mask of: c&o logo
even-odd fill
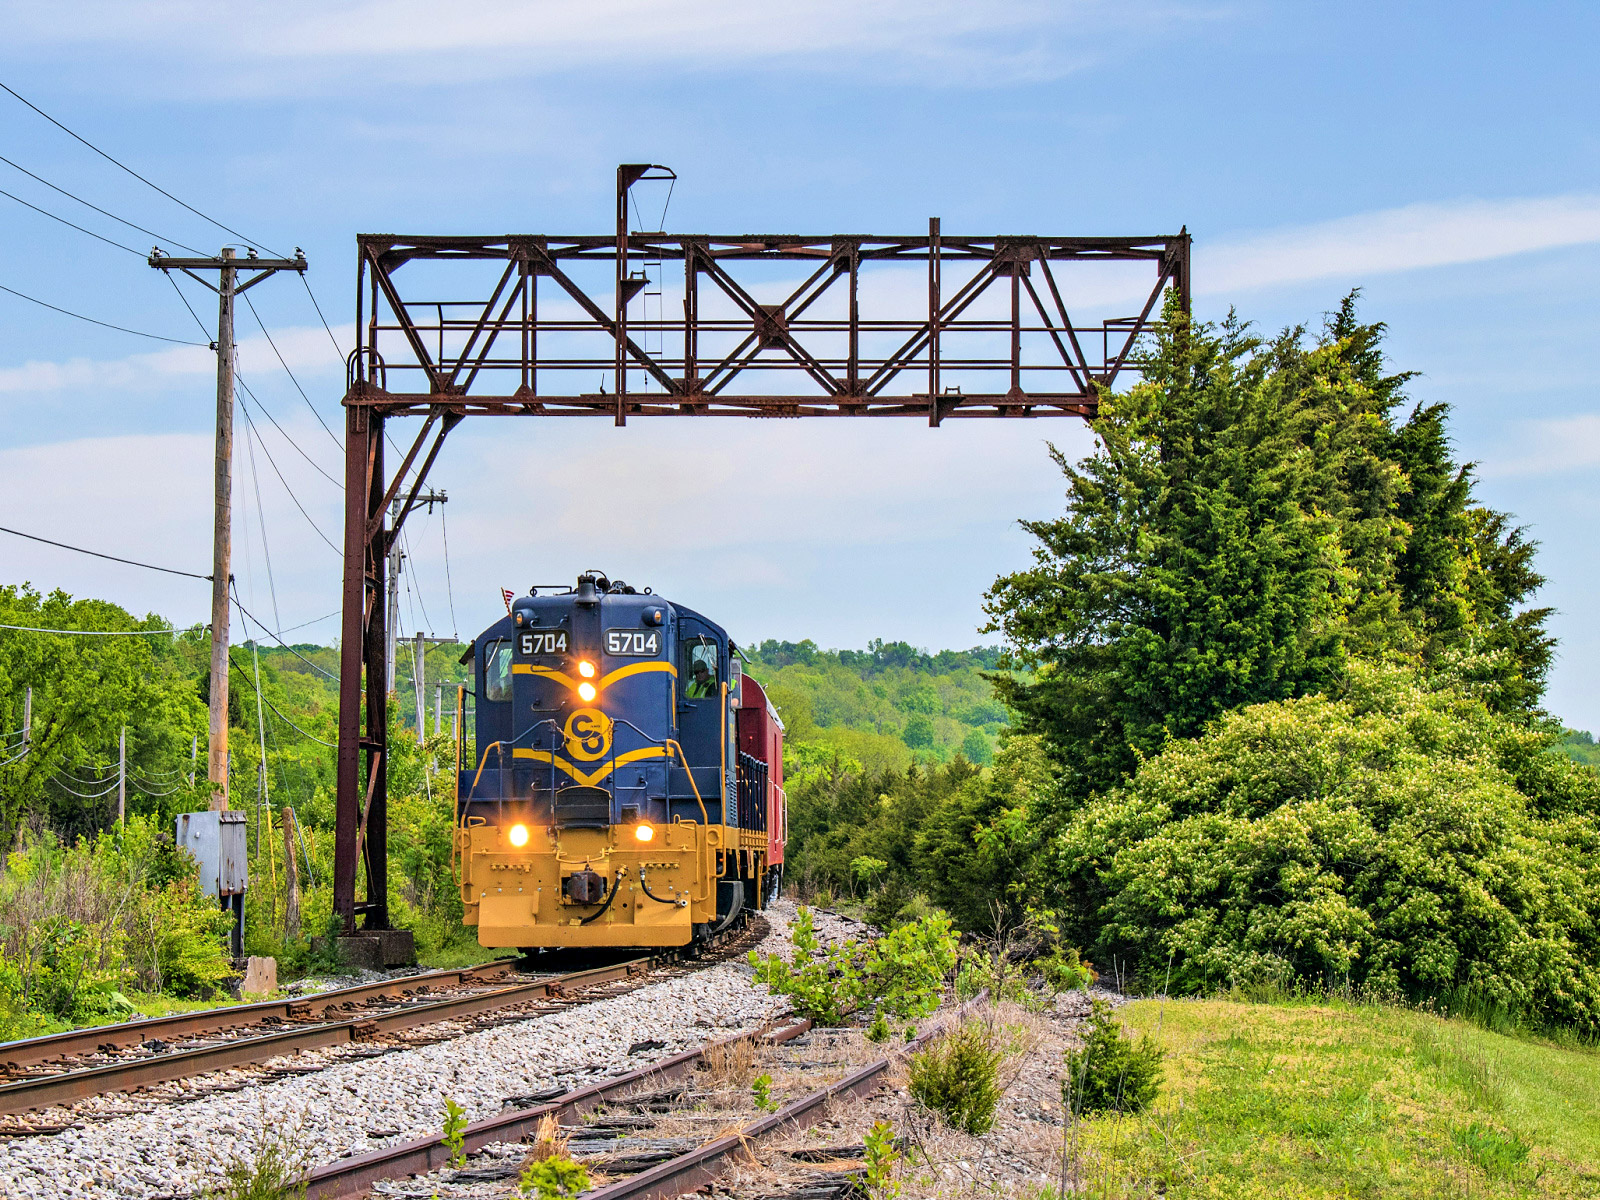
[[[611,749],[613,722],[600,710],[592,708],[583,708],[572,713],[565,723],[564,730],[566,752],[571,758],[583,761],[594,761],[605,757]]]

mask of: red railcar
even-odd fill
[[[754,787],[754,800],[761,805],[767,837],[767,894],[769,900],[776,899],[781,890],[787,827],[787,809],[783,770],[784,726],[776,710],[757,681],[745,673],[741,681],[739,707],[737,713],[737,736],[741,765]]]

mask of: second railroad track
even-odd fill
[[[523,1019],[617,994],[653,970],[683,960],[670,952],[534,979],[514,977],[514,960],[504,959],[477,967],[405,976],[307,996],[91,1028],[0,1045],[0,1116],[70,1105],[94,1097],[261,1063],[286,1055],[372,1041],[430,1024],[468,1020],[494,1014]],[[749,938],[746,929],[732,928],[713,943],[705,959],[715,962],[739,950]],[[26,1126],[15,1133],[49,1132]],[[766,923],[758,918],[752,924],[762,933]],[[196,1046],[184,1041],[208,1038]]]

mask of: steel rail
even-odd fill
[[[110,1051],[139,1045],[158,1037],[164,1040],[232,1029],[243,1025],[280,1020],[304,1020],[320,1011],[324,1020],[337,1011],[348,1011],[371,999],[411,997],[423,989],[488,981],[513,969],[514,959],[500,959],[478,966],[429,972],[384,980],[308,995],[119,1023],[0,1043],[0,1066],[16,1070],[76,1055]]]
[[[751,1123],[739,1130],[630,1177],[585,1193],[585,1200],[665,1200],[714,1180],[722,1171],[724,1158],[765,1136],[808,1127],[823,1116],[829,1102],[849,1095],[863,1096],[874,1090],[894,1060],[886,1056]],[[561,1121],[577,1117],[642,1083],[666,1081],[692,1071],[711,1045],[687,1051],[613,1079],[584,1088],[537,1107],[507,1111],[466,1127],[462,1149],[471,1152],[494,1143],[522,1140],[535,1132],[547,1117]],[[408,1142],[317,1168],[308,1176],[307,1200],[339,1200],[364,1194],[374,1183],[437,1170],[449,1162],[450,1153],[436,1137]],[[715,1043],[726,1047],[753,1037],[774,1045],[796,1037],[812,1028],[809,1020]],[[920,1047],[931,1035],[925,1034],[906,1046],[909,1051]]]
[[[517,1141],[535,1132],[543,1120],[553,1115],[558,1121],[577,1117],[642,1082],[669,1080],[693,1071],[709,1047],[686,1051],[614,1078],[569,1093],[537,1107],[507,1110],[468,1126],[463,1132],[463,1150],[470,1152],[498,1142]],[[307,1200],[326,1200],[361,1195],[376,1182],[432,1171],[447,1164],[451,1153],[437,1137],[411,1141],[315,1168],[308,1178]],[[810,1020],[804,1020],[715,1043],[727,1047],[754,1038],[775,1044],[797,1037],[811,1028]]]
[[[307,1028],[237,1039],[208,1046],[0,1084],[0,1114],[11,1114],[63,1104],[106,1093],[127,1090],[259,1062],[285,1054],[370,1040],[380,1035],[442,1021],[465,1018],[538,999],[561,995],[568,989],[624,978],[647,969],[654,959],[643,958],[462,997],[455,997]]]
[[[775,1133],[801,1130],[821,1119],[829,1102],[847,1096],[865,1096],[878,1087],[880,1079],[894,1062],[887,1056],[861,1068],[836,1083],[817,1090],[738,1130],[630,1177],[586,1193],[585,1200],[666,1200],[697,1189],[721,1176],[726,1156],[748,1148],[752,1142]],[[915,1050],[925,1039],[926,1035],[907,1046]]]

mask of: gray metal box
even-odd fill
[[[206,895],[219,898],[244,893],[247,886],[246,815],[241,812],[208,811],[180,814],[176,820],[176,844],[189,851],[199,861],[199,878],[201,889]]]

